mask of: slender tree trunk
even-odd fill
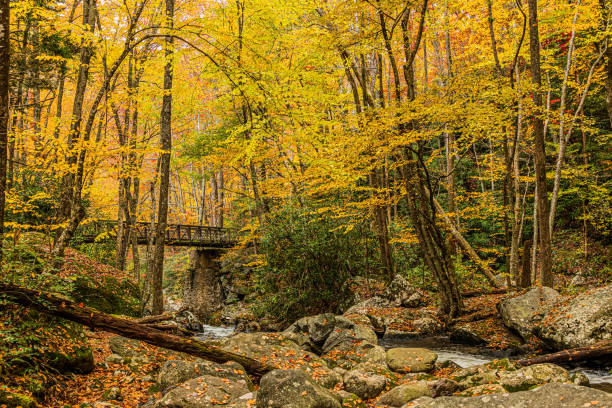
[[[59,219],[68,220],[68,225],[62,229],[51,251],[52,266],[57,269],[63,261],[64,250],[81,220],[85,215],[85,209],[81,201],[80,191],[77,187],[76,175],[71,168],[64,176],[62,182],[63,193],[59,211]],[[91,40],[83,37],[81,45],[79,69],[73,103],[72,117],[68,139],[68,163],[71,167],[76,164],[79,156],[75,150],[76,141],[80,136],[85,93],[89,76],[90,63],[94,52]],[[83,24],[93,33],[95,26],[95,0],[83,0]]]
[[[543,121],[540,115],[543,105],[541,90],[540,53],[540,45],[538,27],[537,4],[537,0],[528,0],[529,10],[529,21],[531,68],[532,80],[536,89],[534,92],[534,103],[536,110],[536,114],[533,122],[535,151],[534,155],[535,159],[535,167],[537,190],[537,197],[540,251],[540,281],[542,285],[552,287],[554,283],[554,278],[552,274],[552,265],[551,238],[549,232],[549,203],[547,195],[546,164],[546,158]]]
[[[7,156],[8,130],[10,114],[9,109],[9,97],[10,87],[9,82],[10,60],[11,56],[10,49],[10,4],[9,0],[0,0],[0,265],[2,262],[2,243],[4,236],[4,217],[7,168]]]
[[[165,54],[166,62],[164,72],[164,92],[163,96],[160,129],[161,148],[163,152],[160,159],[160,181],[157,225],[155,233],[155,247],[152,280],[152,315],[161,314],[163,310],[163,293],[162,289],[164,252],[168,210],[168,200],[170,168],[170,160],[172,144],[171,118],[172,112],[173,53],[173,36],[167,35],[165,41]],[[172,29],[174,12],[174,0],[165,0],[166,16],[170,30]]]

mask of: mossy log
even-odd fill
[[[564,350],[557,352],[520,360],[516,361],[517,364],[524,366],[543,363],[555,363],[574,362],[599,359],[612,357],[612,340],[605,340],[590,346]]]
[[[145,342],[149,344],[184,353],[219,363],[234,361],[242,365],[249,374],[257,379],[275,368],[248,357],[230,352],[198,340],[172,335],[139,323],[134,320],[116,317],[85,306],[78,305],[69,300],[47,292],[38,291],[6,283],[0,283],[0,294],[9,301],[78,323],[94,329],[98,329]]]

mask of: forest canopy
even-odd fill
[[[475,277],[486,287],[553,285],[553,241],[569,233],[587,256],[590,240],[609,245],[612,229],[610,160],[612,111],[612,50],[610,46],[610,5],[605,1],[415,1],[187,1],[11,0],[8,94],[5,234],[15,244],[31,230],[48,234],[53,268],[59,268],[65,249],[85,227],[101,220],[118,221],[115,241],[104,256],[116,267],[145,274],[143,307],[162,312],[163,239],[168,223],[233,228],[240,238],[228,255],[257,270],[259,288],[303,299],[323,282],[326,300],[351,277],[370,274],[390,281],[396,272],[415,275],[439,292],[441,310],[453,317],[462,311],[460,288],[473,286],[462,278]],[[150,240],[145,249],[133,236],[136,223],[151,223]],[[294,281],[307,270],[310,280],[303,280]],[[287,263],[287,255],[302,261]]]

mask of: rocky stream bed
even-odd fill
[[[468,323],[444,332],[431,307],[419,306],[420,296],[404,282],[396,282],[394,291],[356,304],[343,315],[324,314],[302,318],[280,333],[235,332],[233,327],[203,326],[197,337],[227,350],[260,360],[277,368],[262,377],[257,387],[237,363],[218,364],[185,356],[175,355],[164,360],[153,378],[157,393],[141,406],[149,408],[210,408],[219,406],[239,408],[442,407],[612,407],[611,361],[597,361],[585,366],[571,365],[562,366],[548,363],[520,366],[513,361],[534,351],[533,344],[547,345],[551,348],[586,345],[612,339],[612,286],[587,291],[578,296],[562,298],[549,288],[537,288],[500,301],[497,307],[505,329],[496,328],[507,334],[509,347],[489,347],[493,341]],[[137,366],[146,362],[138,342],[114,336],[110,343],[112,353],[106,363],[122,363]],[[111,398],[106,404],[93,407],[113,407]]]

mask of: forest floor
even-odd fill
[[[126,363],[111,363],[106,360],[111,353],[108,341],[115,335],[85,330],[86,339],[92,349],[95,364],[93,370],[87,374],[63,374],[55,376],[57,383],[47,391],[42,406],[50,408],[92,408],[97,401],[110,401],[114,407],[135,408],[159,394],[156,383],[156,373],[164,362],[170,359],[191,359],[190,357],[144,344],[142,353],[148,357],[148,363],[140,365],[136,368]],[[567,238],[565,244],[559,246],[555,254],[556,288],[565,296],[573,296],[582,291],[609,283],[612,278],[609,272],[610,249],[591,245],[585,257],[580,255],[580,249]],[[505,326],[497,312],[497,305],[508,294],[485,294],[464,299],[466,320],[458,324],[486,340],[488,349],[502,351],[517,347],[521,343],[520,339]],[[67,253],[65,265],[58,277],[69,280],[86,272],[94,280],[100,282],[111,276],[129,278],[113,268],[95,261],[78,251],[70,249]],[[426,303],[419,308],[385,308],[378,311],[381,319],[393,317],[393,329],[409,332],[415,328],[411,327],[415,314],[424,311],[435,313],[435,293],[426,293]],[[384,289],[384,285],[376,281],[362,282],[355,289],[363,299],[380,294]],[[543,344],[536,342],[521,345],[520,351],[524,356],[543,353]],[[0,330],[0,347],[13,334]],[[577,275],[585,275],[579,286],[572,284]],[[19,386],[21,378],[13,378],[5,383]],[[29,390],[22,388],[17,390],[25,395],[33,395]],[[481,318],[471,320],[468,316],[482,314]],[[4,374],[0,363],[0,380]],[[435,375],[444,378],[444,371]],[[0,400],[0,408],[5,407]]]

